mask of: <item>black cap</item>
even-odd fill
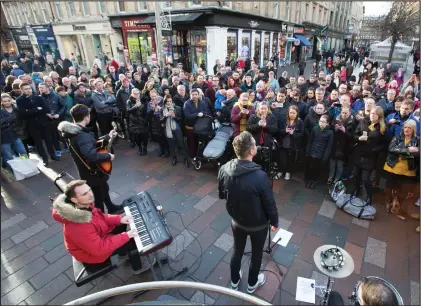
[[[356,82],[356,76],[352,75],[350,78],[350,81]]]

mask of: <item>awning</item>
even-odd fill
[[[294,42],[295,40],[295,38],[290,37],[286,37],[286,41],[289,42]]]
[[[305,36],[298,34],[294,34],[294,38],[295,37],[301,41],[301,44],[299,45],[306,46],[311,46],[312,44],[312,43],[308,41],[308,40]]]
[[[202,15],[204,13],[182,13],[178,14],[172,14],[171,17],[171,23],[189,23],[194,21]],[[138,24],[155,24],[155,16],[150,16],[145,19],[137,23]]]

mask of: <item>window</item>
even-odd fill
[[[26,23],[28,24],[30,23],[29,20],[28,11],[26,6],[23,2],[22,4],[19,5],[21,5],[21,9],[25,18]]]
[[[69,17],[71,17],[75,16],[75,10],[73,1],[69,1],[67,2],[69,13]]]
[[[56,0],[55,4],[58,18],[62,18],[63,16],[62,10],[61,7],[61,3],[57,1]]]
[[[47,9],[46,4],[45,2],[41,2],[41,11],[44,22],[45,23],[49,22],[47,20]]]
[[[309,4],[307,3],[305,7],[305,14],[303,19],[306,21],[308,20],[308,16]]]
[[[201,4],[202,1],[191,1],[192,3],[192,5],[202,5],[202,2]]]
[[[273,18],[277,19],[278,18],[279,10],[279,3],[275,1],[274,4],[274,11]]]
[[[100,0],[99,3],[99,8],[100,14],[107,14],[107,9],[106,5],[105,0]]]
[[[172,1],[161,1],[163,2],[159,2],[161,9],[171,9],[172,7]]]
[[[333,16],[333,11],[331,11],[330,14],[330,19],[329,24],[332,25],[334,17]]]
[[[17,20],[17,25],[21,25],[22,23],[20,18],[20,14],[18,14],[17,7],[17,3],[16,5],[12,5],[13,10],[14,12],[14,16],[16,16]],[[11,15],[13,15],[12,13]]]
[[[124,12],[126,11],[125,4],[123,0],[119,0],[118,2],[117,0],[117,8],[118,12]]]
[[[147,10],[147,2],[145,1],[137,1],[137,6],[138,10]]]
[[[38,22],[36,13],[37,11],[33,3],[31,3],[30,6],[32,14],[33,20],[34,18],[34,23],[36,23],[37,25]]]
[[[86,0],[82,0],[82,7],[84,15],[90,15],[89,4]]]

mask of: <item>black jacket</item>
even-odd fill
[[[332,146],[333,142],[333,132],[330,127],[326,127],[323,131],[319,126],[319,125],[315,125],[312,130],[307,144],[306,154],[314,158],[322,159],[325,163],[327,161],[331,153]]]
[[[18,138],[19,138],[18,130],[19,128],[17,122],[17,114],[18,116],[17,110],[15,106],[11,106],[13,107],[13,111],[10,113],[6,110],[3,108],[0,109],[0,113],[1,133],[1,144],[7,144],[12,142]]]
[[[225,123],[230,123],[231,121],[231,113],[233,108],[235,104],[238,100],[237,96],[235,96],[232,98],[224,102],[225,106],[222,107],[221,114],[218,118],[219,122],[222,123],[227,122]]]
[[[147,104],[141,103],[141,107],[135,107],[136,102],[134,98],[130,97],[126,103],[127,110],[129,118],[129,126],[128,128],[130,133],[137,134],[148,134],[148,127],[147,108]]]
[[[97,186],[103,184],[104,181],[108,180],[108,176],[101,173],[102,172],[97,171],[96,175],[86,167],[78,156],[78,154],[92,170],[96,170],[96,164],[110,160],[111,156],[107,153],[96,153],[96,140],[91,133],[88,128],[72,123],[64,121],[59,124],[58,129],[66,140],[70,142],[70,151],[79,173],[80,178],[87,181],[88,185],[93,186]],[[105,135],[103,139],[109,139],[109,135]]]
[[[273,193],[268,177],[264,171],[262,171],[260,166],[253,162],[235,159],[230,161],[221,167],[218,176],[218,187],[219,199],[227,199],[226,206],[227,210],[234,222],[245,229],[250,231],[264,229],[269,224],[273,226],[278,227],[279,218]]]
[[[272,114],[268,114],[266,121],[266,127],[262,128],[258,123],[262,119],[255,114],[252,114],[249,119],[247,125],[247,129],[253,136],[256,142],[257,146],[263,145],[259,142],[263,136],[264,146],[271,148],[273,138],[276,134],[278,130],[277,120]]]
[[[91,93],[90,91],[86,91],[83,95],[80,91],[76,90],[74,96],[74,104],[82,104],[90,108],[91,109],[91,113],[94,106],[91,97]]]
[[[389,152],[387,157],[386,162],[391,168],[395,167],[399,160],[399,158],[406,159],[408,162],[408,170],[416,170],[419,165],[419,159],[420,155],[419,151],[415,153],[411,153],[408,151],[408,147],[415,147],[420,148],[420,138],[417,136],[413,136],[408,144],[405,144],[405,136],[401,133],[400,135],[393,137],[393,138],[389,145]]]
[[[280,147],[284,149],[287,149],[291,151],[296,151],[300,149],[302,141],[302,139],[304,135],[304,123],[299,117],[295,125],[296,126],[291,126],[295,129],[292,135],[286,132],[286,119],[281,125],[280,132],[281,138]]]
[[[341,160],[346,161],[351,150],[353,142],[353,134],[356,127],[356,121],[353,115],[349,115],[351,116],[344,122],[339,115],[335,120],[332,121],[332,127],[334,131],[334,140],[332,150],[332,158],[336,160]],[[345,126],[345,131],[343,132],[338,129],[336,131],[335,126],[336,124]]]
[[[285,101],[282,105],[284,106],[280,107],[272,108],[273,103],[278,103],[276,100],[271,103],[271,107],[272,113],[275,117],[277,121],[278,131],[282,128],[282,125],[285,125],[287,113],[288,113],[289,106],[291,106],[291,103],[287,101]],[[279,132],[275,133],[278,134],[279,134]]]
[[[29,131],[32,128],[37,128],[40,126],[46,126],[48,117],[45,115],[52,113],[48,105],[44,100],[44,99],[39,96],[34,95],[28,96],[22,95],[17,98],[16,102],[19,112],[22,115],[22,119],[26,120]],[[39,107],[43,108],[40,110],[37,108]]]
[[[305,134],[309,137],[313,128],[313,127],[317,125],[320,119],[320,118],[323,114],[318,115],[312,106],[309,110],[307,115],[304,121],[304,124]]]
[[[44,99],[45,103],[49,106],[52,115],[58,114],[61,120],[62,118],[63,120],[66,110],[66,105],[62,99],[56,94],[51,93],[47,94],[48,95],[43,94],[39,96]]]
[[[133,87],[130,83],[128,90],[128,92],[122,87],[117,91],[116,96],[116,103],[117,107],[121,110],[126,109],[126,103],[130,96],[130,94],[133,88]]]

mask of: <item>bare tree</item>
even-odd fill
[[[382,32],[382,37],[390,37],[391,43],[391,48],[389,53],[388,62],[390,62],[392,58],[396,43],[400,40],[404,41],[408,39],[411,39],[416,36],[416,27],[419,26],[419,1],[406,1],[404,2],[394,2],[391,9],[384,20],[379,24],[379,28]]]

